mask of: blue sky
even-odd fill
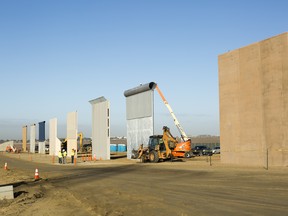
[[[282,33],[287,31],[288,9],[288,0],[244,0],[240,1],[222,0],[144,0],[119,0],[109,1],[75,0],[25,1],[15,0],[7,1],[1,0],[0,5],[0,70],[1,76],[0,139],[21,139],[22,126],[49,120],[54,117],[58,118],[58,137],[66,137],[66,113],[78,110],[78,128],[87,137],[91,137],[91,106],[88,101],[104,95],[111,103],[111,136],[126,136],[125,100],[124,91],[142,84],[153,81],[157,83],[167,99],[187,134],[191,135],[210,134],[219,136],[218,55]],[[179,135],[169,113],[155,91],[155,132],[160,134],[163,125],[169,126],[175,136]]]

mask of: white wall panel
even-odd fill
[[[57,118],[52,118],[54,119],[50,119],[49,124],[49,155],[52,155],[57,156],[59,151],[61,150],[61,142],[57,137],[57,122],[58,122]]]
[[[92,153],[93,157],[95,155],[97,159],[110,160],[110,106],[109,101],[104,98],[105,97],[101,97],[94,100],[88,101],[91,103],[92,107]]]
[[[69,112],[67,115],[67,139],[76,139],[77,141],[77,137],[78,121],[78,116],[77,112]]]
[[[67,154],[70,158],[71,154],[72,148],[77,149],[77,142],[78,124],[78,113],[76,112],[71,112],[67,114]]]
[[[45,154],[45,141],[43,142],[39,142],[38,145],[38,153],[41,154]]]
[[[35,153],[35,148],[36,132],[36,125],[34,124],[30,126],[30,153]]]

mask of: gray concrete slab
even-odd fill
[[[7,186],[4,186],[0,187],[0,200],[7,199],[14,199],[14,197],[13,186],[11,185]]]

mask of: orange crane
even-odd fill
[[[179,131],[181,135],[181,137],[184,142],[189,140],[189,139],[185,132],[181,126],[173,111],[171,107],[168,103],[163,94],[159,88],[157,84],[156,87],[156,89],[158,92],[164,103],[168,109],[174,121],[174,123]]]
[[[183,142],[179,143],[178,144],[174,150],[172,151],[172,155],[176,157],[190,157],[193,155],[191,151],[191,139],[189,139],[179,122],[172,109],[158,86],[159,85],[156,85],[156,89],[162,99],[164,103],[168,109],[174,121],[174,123],[179,131],[181,135]]]

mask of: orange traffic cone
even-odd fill
[[[39,180],[40,179],[37,167],[35,170],[35,174],[34,178],[35,180]]]
[[[4,170],[8,170],[7,162],[5,162],[4,169]]]

